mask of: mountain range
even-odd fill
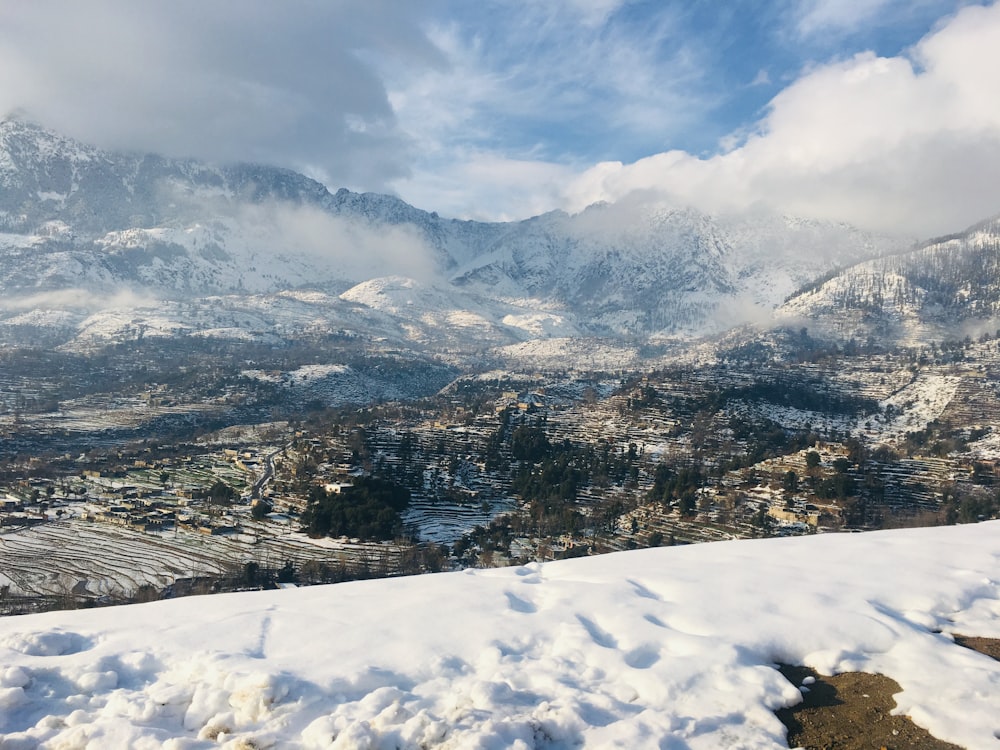
[[[257,165],[218,166],[151,155],[108,152],[80,143],[20,118],[0,122],[0,335],[6,340],[42,338],[68,348],[90,348],[139,336],[191,336],[266,341],[319,332],[351,333],[396,346],[464,356],[535,346],[539,342],[600,338],[610,345],[689,339],[753,322],[799,318],[835,336],[881,335],[902,341],[940,333],[971,317],[986,326],[1000,304],[1000,279],[996,261],[1000,222],[988,221],[962,234],[916,246],[910,238],[875,235],[843,224],[764,214],[712,216],[687,208],[640,200],[595,205],[574,216],[559,211],[516,222],[477,222],[443,218],[386,195],[327,190],[322,184],[289,170]]]

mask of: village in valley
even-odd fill
[[[132,395],[82,394],[71,408],[104,417],[87,431],[44,431],[56,418],[71,422],[67,403],[5,415],[6,447],[31,439],[31,450],[10,450],[3,457],[0,508],[0,608],[5,613],[140,600],[193,593],[305,584],[478,566],[498,566],[644,547],[744,538],[976,521],[997,515],[1000,436],[992,432],[1000,384],[1000,349],[992,336],[918,350],[837,347],[814,340],[804,331],[776,331],[730,348],[719,347],[712,361],[667,364],[643,373],[491,370],[457,377],[432,393],[378,403],[297,404],[259,391],[259,380],[233,378],[215,401],[188,386],[138,385]],[[180,418],[168,439],[159,430],[164,418]],[[128,431],[121,433],[122,414],[129,414]],[[245,419],[251,405],[259,419]]]

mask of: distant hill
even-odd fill
[[[865,340],[868,336],[887,343],[915,344],[931,340],[958,339],[1000,329],[1000,218],[992,218],[955,235],[929,241],[909,251],[861,263],[814,284],[790,299],[779,309],[779,315],[801,318],[828,335]]]

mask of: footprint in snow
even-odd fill
[[[666,629],[667,625],[661,620],[656,616],[650,613],[643,616],[645,620],[646,620],[655,626]]]
[[[615,649],[618,647],[617,640],[609,633],[600,628],[597,624],[588,618],[578,614],[577,613],[576,617],[586,630],[594,643],[604,648]]]
[[[663,601],[663,598],[655,592],[637,581],[628,578],[627,581],[633,588],[636,594],[641,597],[657,601]]]
[[[510,592],[505,592],[510,609],[517,612],[528,614],[532,614],[537,612],[537,606],[529,601],[518,596]]]
[[[650,644],[646,644],[628,652],[625,656],[625,661],[628,666],[637,669],[648,669],[657,663],[661,659],[660,650],[657,646]]]

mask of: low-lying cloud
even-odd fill
[[[334,214],[319,206],[275,200],[253,203],[229,196],[188,190],[184,184],[163,182],[160,200],[175,206],[185,225],[203,224],[209,227],[221,223],[221,237],[229,253],[238,257],[253,257],[256,270],[272,279],[292,278],[291,267],[313,269],[316,274],[300,283],[321,285],[330,280],[358,282],[386,275],[404,275],[422,281],[434,279],[441,262],[418,228],[410,224],[395,225],[370,221],[364,217]]]
[[[150,291],[121,289],[111,293],[98,292],[83,288],[69,288],[22,295],[10,295],[0,298],[0,311],[11,314],[36,310],[72,310],[84,312],[94,312],[117,309],[131,309],[149,307],[158,304],[158,299]]]
[[[361,219],[334,216],[318,208],[280,203],[271,203],[258,206],[243,206],[239,212],[240,223],[256,232],[258,240],[277,256],[296,255],[326,270],[333,276],[355,282],[388,275],[403,275],[422,281],[433,280],[438,269],[433,252],[414,226],[408,225],[376,225]]]

